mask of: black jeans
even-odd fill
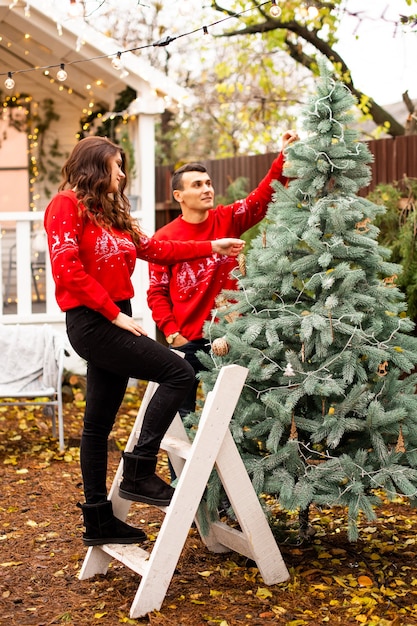
[[[91,504],[103,501],[107,498],[106,476],[107,472],[107,442],[130,377],[160,383],[146,410],[140,435],[133,454],[151,456],[158,454],[161,441],[172,420],[194,383],[194,371],[187,361],[147,336],[137,336],[113,324],[102,315],[86,307],[82,306],[68,311],[66,315],[67,333],[74,350],[87,362],[87,381],[86,404],[81,442],[80,457],[86,502]],[[131,315],[131,306],[129,301],[117,303],[124,313]]]
[[[190,341],[180,347],[174,349],[184,353],[184,359],[192,366],[195,373],[196,374],[206,369],[199,360],[196,355],[198,351],[203,351],[207,353],[210,351],[210,342],[206,339],[203,338]],[[190,390],[179,408],[179,413],[183,419],[188,413],[195,411],[197,390],[199,381],[196,377],[194,383]]]

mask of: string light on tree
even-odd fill
[[[417,342],[412,321],[406,316],[405,296],[391,283],[400,268],[388,259],[385,249],[378,244],[375,217],[384,210],[357,194],[369,183],[371,158],[366,145],[358,141],[357,132],[349,126],[354,98],[346,86],[333,80],[330,69],[321,64],[321,77],[316,97],[305,106],[302,117],[306,138],[288,147],[288,188],[273,182],[275,193],[268,210],[268,246],[264,246],[264,233],[257,234],[247,255],[247,275],[237,272],[239,290],[223,294],[230,306],[216,309],[216,323],[210,319],[204,327],[204,335],[211,343],[213,353],[201,355],[201,363],[207,368],[200,376],[206,392],[214,387],[220,367],[236,362],[248,368],[248,376],[230,428],[257,492],[275,497],[284,510],[300,512],[300,538],[307,536],[309,505],[346,507],[349,539],[358,539],[357,521],[361,510],[370,520],[379,501],[374,489],[381,489],[392,498],[399,493],[413,500],[417,493],[417,375],[413,372],[417,358]],[[207,503],[220,491],[214,475],[208,487]],[[216,357],[227,336],[228,352],[220,359]],[[233,312],[238,314],[231,325],[228,319]]]

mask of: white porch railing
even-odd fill
[[[0,309],[0,322],[4,324],[29,323],[62,323],[64,319],[63,314],[56,303],[54,295],[54,286],[49,264],[48,255],[46,249],[46,238],[44,242],[44,251],[34,250],[35,235],[43,237],[43,213],[33,212],[0,212],[0,221],[1,233],[0,244],[1,258],[0,291],[2,295]]]
[[[38,236],[44,234],[43,223],[44,212],[0,212],[0,256],[1,260],[0,277],[0,323],[7,324],[47,323],[64,327],[65,317],[56,303],[54,286],[45,239],[45,249],[43,253],[33,248]],[[134,317],[146,328],[150,337],[155,335],[154,325],[146,304],[146,291],[148,283],[148,271],[146,263],[139,261],[132,278],[135,289],[135,296],[132,303]]]

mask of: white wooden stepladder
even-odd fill
[[[202,540],[208,549],[216,553],[234,551],[246,556],[255,562],[265,583],[269,586],[289,579],[289,574],[246,470],[228,427],[247,376],[248,370],[238,365],[228,365],[221,369],[214,388],[207,395],[195,438],[191,444],[178,413],[161,443],[161,449],[166,451],[178,477],[178,481],[171,504],[163,509],[166,513],[152,551],[148,552],[137,545],[106,544],[89,548],[79,575],[80,580],[106,573],[111,560],[116,559],[140,575],[141,580],[130,610],[130,618],[137,618],[161,607],[194,518]],[[233,528],[219,520],[207,522],[209,532],[203,533],[195,515],[202,499],[210,474],[215,466],[241,529]],[[109,494],[115,515],[125,521],[132,502],[119,498],[118,489],[123,471],[123,462],[121,460]],[[131,451],[136,443],[147,405],[157,387],[157,383],[149,383],[125,451]]]

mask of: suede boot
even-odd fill
[[[146,540],[147,536],[141,529],[135,528],[127,524],[113,515],[112,503],[110,500],[94,504],[76,504],[82,511],[86,530],[83,536],[83,541],[85,545],[90,546],[100,545],[109,543],[124,544],[138,543]]]
[[[121,498],[127,499],[132,501],[141,502],[157,506],[168,506],[174,493],[174,489],[155,474],[157,459],[153,456],[137,456],[131,453],[123,453],[124,466],[123,479],[119,488],[119,494]]]

